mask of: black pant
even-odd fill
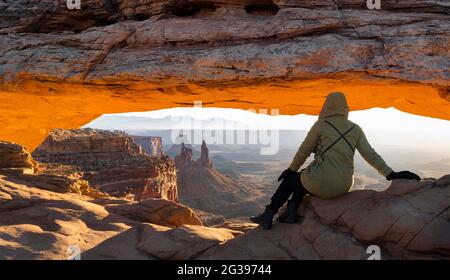
[[[271,209],[276,212],[280,209],[292,194],[291,201],[300,203],[303,198],[306,194],[310,194],[304,187],[301,182],[300,177],[301,172],[297,174],[284,178],[276,191],[272,197],[271,202],[268,206]]]

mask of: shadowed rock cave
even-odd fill
[[[171,5],[166,8],[168,13],[175,16],[180,17],[190,17],[195,16],[201,14],[211,13],[215,11],[216,9],[215,4],[212,2],[204,2],[200,1],[198,2],[180,3],[176,3],[173,5]]]
[[[248,14],[255,15],[272,16],[277,14],[279,10],[279,7],[271,1],[261,1],[261,2],[253,4],[247,5],[245,6],[245,10]]]

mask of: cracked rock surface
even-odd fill
[[[0,80],[35,79],[76,83],[102,84],[106,83],[131,84],[136,81],[185,83],[194,82],[209,84],[221,82],[261,80],[281,77],[285,80],[324,76],[342,72],[358,72],[368,76],[375,76],[448,86],[450,3],[443,1],[383,1],[383,10],[368,10],[360,0],[313,1],[273,1],[278,8],[276,14],[252,14],[245,9],[252,1],[204,1],[210,6],[200,5],[194,1],[127,1],[85,0],[81,10],[72,11],[67,9],[64,1],[4,1],[0,1],[2,24],[0,28],[1,45],[0,50]]]
[[[245,234],[205,252],[201,257],[205,259],[232,259],[237,257],[244,259],[367,259],[366,249],[370,245],[378,245],[381,249],[382,259],[450,259],[450,177],[447,175],[436,181],[411,182],[404,180],[395,180],[386,191],[380,192],[366,190],[353,192],[335,199],[323,200],[316,198],[310,198],[305,201],[299,210],[299,215],[302,219],[301,223],[295,225],[275,224],[272,231],[255,230],[249,231]]]
[[[90,259],[364,259],[368,257],[366,250],[369,245],[379,245],[382,259],[450,259],[450,174],[439,179],[421,182],[395,181],[386,191],[378,192],[365,190],[355,191],[338,198],[327,200],[309,198],[304,201],[298,213],[302,221],[298,224],[274,224],[273,230],[265,231],[249,223],[229,222],[219,226],[207,227],[193,223],[191,218],[187,218],[179,224],[180,219],[174,219],[178,224],[163,225],[167,220],[152,219],[144,208],[159,208],[161,203],[153,205],[150,199],[130,206],[130,202],[111,198],[94,199],[78,194],[58,193],[12,182],[8,177],[0,176],[0,259],[67,259],[67,248],[74,244],[81,248],[83,258]],[[167,201],[170,205],[176,202]]]

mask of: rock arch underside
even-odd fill
[[[352,111],[374,107],[393,107],[410,113],[450,120],[450,1],[382,0],[382,10],[368,10],[364,0],[214,0],[204,1],[160,0],[148,1],[126,0],[81,0],[81,10],[68,10],[65,1],[1,1],[0,7],[0,139],[21,143],[34,150],[53,128],[77,128],[105,113],[140,111],[192,105],[194,101],[202,101],[204,106],[263,109],[279,109],[281,114],[317,114],[326,93],[339,90],[346,93]]]

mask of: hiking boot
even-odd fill
[[[277,220],[282,223],[297,223],[299,222],[297,212],[298,206],[299,208],[300,203],[299,201],[295,201],[289,200],[287,204],[287,206],[285,212],[282,213]]]
[[[250,221],[257,223],[267,230],[271,229],[274,215],[277,213],[268,207],[267,206],[263,214],[256,216],[250,217]]]
[[[262,224],[264,216],[264,214],[264,213],[257,216],[253,216],[249,218],[250,221],[257,224]]]

